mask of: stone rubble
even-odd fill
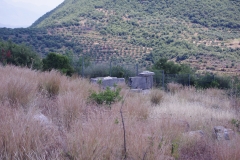
[[[232,129],[228,129],[222,126],[215,126],[214,129],[214,135],[217,140],[229,140],[233,139],[234,135],[235,137],[235,133]]]

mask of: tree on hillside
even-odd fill
[[[42,65],[41,66],[41,61],[38,55],[31,49],[23,44],[19,45],[16,44],[10,41],[6,42],[1,42],[0,40],[0,62],[5,65],[5,64],[9,64],[19,66],[26,67],[34,69],[40,69]]]
[[[56,69],[65,74],[71,76],[74,70],[73,69],[71,66],[70,62],[67,56],[62,55],[54,53],[49,53],[46,58],[43,59],[43,70],[45,71],[49,71],[53,69]]]
[[[175,74],[184,73],[188,73],[188,74],[193,72],[191,68],[188,66],[184,64],[180,64],[180,65],[175,63],[172,61],[168,61],[167,58],[163,58],[159,59],[156,63],[155,62],[152,68],[154,70],[165,70],[163,71],[167,74]]]

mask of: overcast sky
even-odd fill
[[[63,2],[65,0],[0,0],[0,27],[7,27],[11,28],[22,27],[28,27],[33,23],[39,18],[47,12],[51,11],[53,9]]]

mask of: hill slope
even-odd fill
[[[74,22],[73,23],[79,22],[79,17],[89,17],[93,19],[103,19],[107,17],[106,13],[112,12],[114,14],[120,16],[127,16],[127,18],[149,18],[147,17],[156,18],[160,15],[167,15],[170,17],[176,17],[191,21],[193,23],[198,23],[207,26],[216,27],[218,26],[232,28],[240,28],[240,11],[239,9],[240,5],[239,0],[218,0],[214,1],[208,0],[203,1],[195,0],[181,0],[177,1],[173,0],[123,0],[119,1],[113,0],[103,0],[99,1],[89,0],[66,0],[54,10],[46,14],[37,21],[31,26],[35,27],[48,26],[50,25]]]
[[[166,1],[162,0],[124,0],[120,1],[112,0],[103,0],[99,1],[89,0],[65,0],[60,6],[40,17],[29,29],[18,29],[14,30],[6,29],[0,29],[0,38],[5,39],[11,38],[14,41],[19,43],[24,42],[33,46],[37,51],[43,55],[53,51],[63,53],[69,50],[78,55],[86,55],[96,59],[106,61],[110,59],[116,59],[120,61],[135,63],[139,63],[143,66],[147,66],[160,57],[167,57],[178,62],[189,63],[198,70],[238,72],[240,66],[238,66],[240,58],[240,16],[240,5],[239,0],[221,0],[213,1],[207,0],[203,1],[193,0],[182,0],[176,1],[170,0]]]

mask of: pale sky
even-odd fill
[[[28,27],[44,14],[50,11],[56,7],[64,1],[65,0],[0,0],[0,27],[16,28],[17,27]]]

